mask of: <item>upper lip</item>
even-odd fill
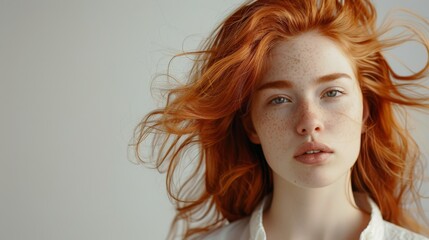
[[[294,157],[297,157],[304,154],[309,151],[319,151],[329,153],[333,153],[333,150],[327,146],[321,143],[315,142],[307,142],[300,145],[294,154]]]

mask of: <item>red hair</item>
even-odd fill
[[[335,41],[349,55],[355,69],[369,114],[362,137],[361,150],[357,161],[352,170],[352,183],[353,191],[366,193],[377,203],[385,220],[420,233],[426,231],[407,211],[404,206],[407,196],[412,196],[420,207],[418,190],[415,186],[423,169],[417,164],[420,157],[418,147],[400,119],[400,108],[409,106],[429,109],[428,98],[407,90],[414,86],[420,87],[418,80],[424,78],[428,72],[429,62],[419,71],[408,76],[398,75],[387,62],[382,51],[401,44],[414,37],[429,51],[429,43],[419,31],[410,25],[404,25],[412,34],[406,36],[380,40],[393,27],[388,24],[379,30],[375,28],[376,10],[369,0],[262,0],[245,3],[229,16],[213,33],[200,52],[182,53],[197,55],[188,83],[169,89],[165,106],[148,114],[135,129],[135,147],[138,158],[142,161],[139,145],[146,139],[152,138],[152,155],[158,169],[167,168],[167,191],[176,204],[177,213],[171,229],[170,236],[178,232],[183,233],[185,238],[220,227],[226,221],[231,222],[249,216],[259,202],[272,191],[271,171],[266,162],[260,146],[250,142],[243,127],[243,116],[247,114],[249,104],[254,88],[264,71],[271,49],[280,41],[285,41],[302,33],[313,30]],[[184,177],[180,175],[183,162],[189,160],[195,167]],[[178,226],[184,227],[179,231]]]

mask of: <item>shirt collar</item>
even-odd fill
[[[381,213],[378,207],[374,201],[371,198],[367,197],[367,200],[370,206],[371,214],[370,222],[363,232],[362,232],[360,236],[360,240],[383,240],[384,238],[384,221],[382,217]]]
[[[264,198],[255,209],[251,216],[250,221],[250,239],[253,240],[265,240],[266,238],[266,234],[263,225],[263,220],[262,222],[263,217],[263,213],[269,204],[268,204],[271,200],[271,195],[269,195]]]
[[[368,225],[360,235],[360,240],[384,240],[384,221],[382,217],[381,213],[378,207],[374,201],[370,198],[366,197],[370,210],[371,214],[370,221]],[[271,195],[264,198],[261,202],[255,209],[252,214],[250,220],[250,240],[266,240],[266,234],[263,225],[263,213],[269,204],[271,200]]]

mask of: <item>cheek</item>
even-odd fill
[[[287,132],[289,132],[291,128],[293,120],[288,114],[287,112],[283,111],[269,111],[261,112],[261,111],[252,116],[254,124],[255,130],[260,139],[262,145],[267,144],[274,144],[279,143],[280,139],[288,136]]]
[[[345,104],[331,112],[330,116],[325,118],[328,120],[325,123],[327,129],[331,132],[335,132],[338,137],[344,137],[348,136],[352,138],[356,138],[356,134],[361,135],[362,124],[363,108],[361,103],[357,100],[349,102],[349,104]]]

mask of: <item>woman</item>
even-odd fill
[[[375,28],[376,11],[369,0],[264,0],[248,2],[240,7],[219,26],[200,52],[188,53],[197,55],[188,83],[169,90],[166,106],[152,112],[145,117],[136,130],[136,154],[140,156],[138,147],[145,139],[152,138],[153,156],[159,169],[167,168],[167,189],[176,204],[177,211],[169,237],[216,239],[424,239],[428,229],[417,221],[404,205],[412,198],[420,206],[416,186],[421,176],[417,174],[419,157],[418,148],[399,117],[402,107],[429,108],[428,98],[412,92],[412,87],[421,87],[417,81],[425,77],[428,71],[429,63],[421,70],[408,76],[402,76],[395,73],[382,54],[384,50],[400,44],[414,37],[429,51],[429,42],[413,27],[405,25],[412,35],[380,40],[393,27],[388,24],[380,29]],[[195,167],[184,176],[179,176],[188,165]]]

